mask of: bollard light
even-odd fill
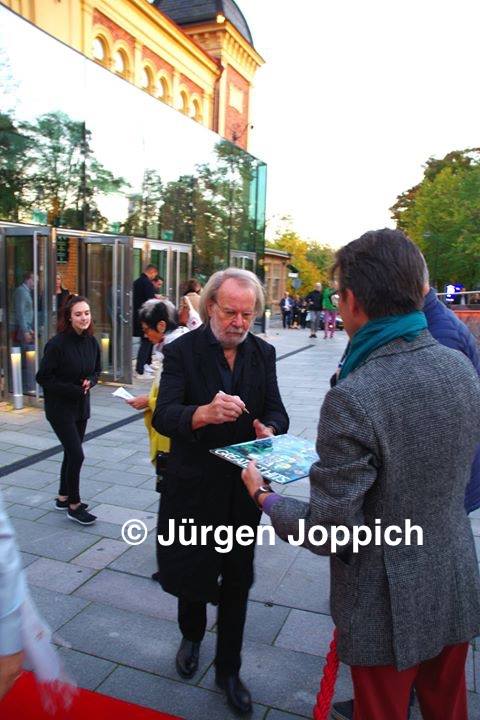
[[[22,359],[20,347],[13,347],[11,354],[11,367],[13,391],[13,401],[14,409],[23,409],[23,391],[22,382],[21,359]]]
[[[108,373],[109,361],[109,353],[110,339],[108,333],[102,333],[101,338],[101,351],[102,373]]]
[[[35,368],[36,360],[36,350],[28,350],[25,352],[26,360],[26,381],[27,387],[26,389],[27,393],[35,393],[35,378],[36,372]]]
[[[265,312],[265,333],[267,336],[269,329],[269,324],[271,315],[271,311],[270,309],[266,309]]]

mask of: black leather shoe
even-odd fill
[[[177,671],[182,678],[189,679],[194,675],[198,667],[199,658],[200,642],[193,642],[183,638],[176,656],[176,667]]]
[[[338,702],[333,705],[330,716],[331,720],[353,720],[353,700],[342,702]]]
[[[226,675],[221,675],[217,673],[216,676],[216,685],[225,691],[225,692],[228,703],[233,710],[240,714],[249,714],[252,710],[252,704],[250,692],[249,692],[240,679],[238,674]]]

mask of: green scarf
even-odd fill
[[[408,314],[383,317],[370,321],[360,328],[353,336],[347,349],[345,358],[340,371],[339,380],[343,380],[348,374],[361,365],[374,350],[400,337],[409,342],[415,339],[421,331],[427,328],[427,322],[424,313],[420,311],[415,311]]]

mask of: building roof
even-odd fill
[[[179,25],[184,25],[195,24],[215,20],[218,14],[223,15],[227,20],[231,22],[244,38],[253,46],[253,41],[251,33],[245,18],[234,0],[154,0],[153,5]]]

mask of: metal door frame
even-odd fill
[[[8,348],[9,318],[7,314],[7,276],[6,247],[5,236],[27,236],[31,235],[33,264],[32,271],[34,275],[33,302],[33,309],[35,321],[34,328],[35,374],[38,370],[39,364],[39,339],[38,306],[38,240],[39,236],[46,238],[45,267],[45,300],[47,304],[46,325],[44,329],[45,343],[53,335],[55,302],[54,295],[56,265],[55,254],[56,241],[51,228],[47,226],[6,222],[0,221],[0,267],[3,267],[3,292],[0,288],[0,310],[3,315],[3,332],[0,338],[0,346],[2,354],[2,364],[4,371],[4,400],[8,402],[8,397],[12,390],[9,385],[9,359]],[[24,404],[38,406],[41,400],[39,386],[35,382],[35,395],[23,394]]]
[[[112,374],[102,377],[102,381],[109,382],[131,384],[132,380],[132,275],[133,249],[133,237],[98,233],[91,233],[84,231],[69,232],[59,228],[58,234],[68,234],[72,237],[77,236],[81,241],[79,249],[80,265],[79,281],[82,294],[86,294],[87,280],[87,244],[108,245],[113,246],[112,259],[112,349]],[[118,295],[119,279],[123,291],[125,312],[120,315],[120,321],[125,331],[121,357],[124,370],[123,374],[119,377],[117,357],[119,337],[118,332]],[[124,259],[121,278],[118,277],[119,264],[118,262],[120,245],[128,249],[123,253]]]

